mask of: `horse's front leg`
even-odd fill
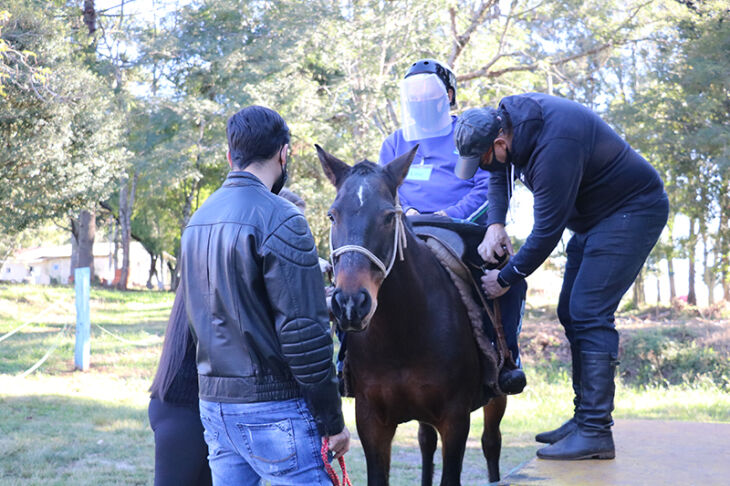
[[[376,416],[373,407],[368,406],[367,400],[356,397],[356,425],[366,458],[368,486],[388,486],[391,454],[391,445],[397,424],[386,424]]]
[[[442,423],[438,428],[442,440],[443,470],[440,486],[459,486],[465,449],[469,431],[470,423],[470,416],[468,410],[462,411],[451,413]]]
[[[489,482],[497,482],[500,480],[499,462],[501,451],[501,440],[500,423],[505,411],[507,402],[507,396],[500,396],[491,399],[483,408],[484,418],[484,428],[481,440],[483,453],[487,463],[489,474]]]
[[[436,430],[430,425],[420,421],[419,425],[418,438],[422,459],[422,486],[432,486],[433,481],[434,467],[433,457],[437,447],[437,443],[438,439]]]

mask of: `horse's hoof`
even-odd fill
[[[504,393],[509,395],[521,393],[526,385],[526,377],[522,369],[513,369],[511,370],[503,368],[499,375],[499,387]]]

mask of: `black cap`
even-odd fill
[[[502,126],[502,117],[496,109],[490,107],[469,109],[458,118],[454,131],[454,138],[456,147],[459,153],[459,157],[454,172],[460,179],[468,179],[474,176],[478,167],[482,155],[490,149]]]

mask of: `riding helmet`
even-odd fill
[[[450,69],[441,63],[433,59],[422,59],[413,63],[405,74],[404,79],[414,74],[429,73],[436,74],[444,84],[447,90],[450,89],[453,91],[453,97],[449,105],[453,107],[456,105],[456,77]]]

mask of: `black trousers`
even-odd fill
[[[212,486],[211,472],[207,460],[208,449],[203,436],[203,428],[197,408],[177,405],[164,402],[156,398],[152,398],[149,405],[148,414],[151,427],[154,433],[155,443],[155,469],[154,486]]]

